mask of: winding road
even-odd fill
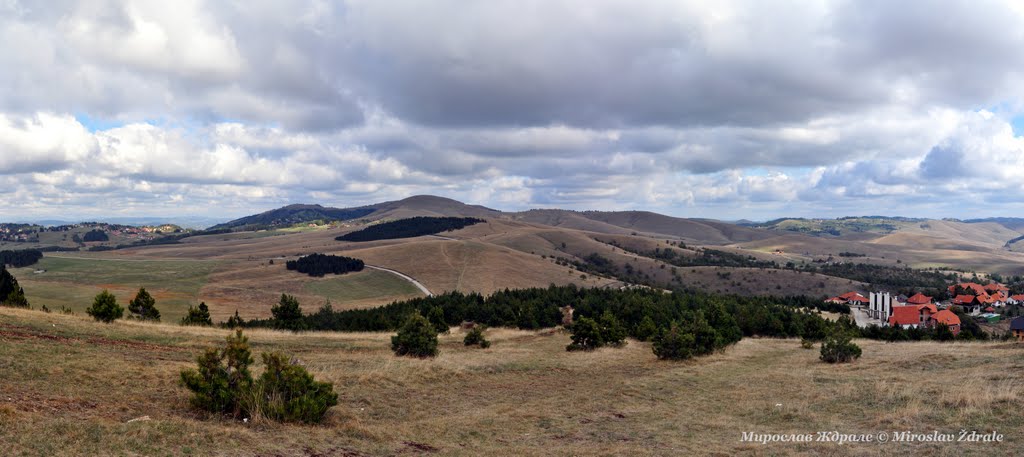
[[[424,293],[429,297],[433,295],[424,285],[413,278],[398,271],[378,266],[370,265],[365,265],[365,267],[370,268],[377,270],[388,272],[398,276],[410,282]]]

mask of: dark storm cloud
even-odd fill
[[[953,192],[994,202],[1000,192],[1018,192],[1013,176],[1024,172],[1021,140],[1006,123],[1024,107],[1024,9],[1015,1],[655,1],[367,1],[132,2],[100,0],[37,3],[7,0],[0,9],[0,175],[33,175],[11,201],[26,202],[34,192],[45,205],[76,204],[81,195],[124,193],[124,204],[141,204],[148,192],[155,207],[220,203],[232,207],[299,200],[329,201],[331,195],[364,203],[416,193],[439,193],[487,204],[490,198],[513,208],[539,204],[613,207],[802,209],[804,201],[815,207],[856,208],[859,202],[915,202]],[[91,133],[74,119],[80,115],[110,122]],[[989,172],[963,173],[963,167],[979,161],[993,164]]]

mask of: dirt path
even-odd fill
[[[387,272],[391,273],[400,277],[410,282],[428,296],[434,296],[424,285],[413,278],[398,271],[382,267],[370,265],[365,265],[365,267]]]

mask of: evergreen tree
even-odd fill
[[[693,347],[694,355],[707,355],[722,347],[718,332],[705,320],[702,312],[698,311],[695,317],[690,324],[689,333],[693,334],[694,343]]]
[[[331,383],[315,381],[312,375],[302,366],[282,353],[262,353],[265,371],[257,381],[258,385],[256,391],[262,393],[261,413],[272,419],[289,422],[316,423],[321,422],[328,409],[338,404],[338,396],[334,391]]]
[[[24,291],[19,285],[15,277],[8,272],[4,266],[0,264],[0,305],[11,307],[29,308],[29,304],[24,295]]]
[[[123,316],[124,308],[116,302],[116,297],[107,290],[104,290],[95,297],[92,306],[87,310],[87,314],[91,316],[98,321],[110,323]]]
[[[143,320],[160,321],[160,313],[155,306],[156,301],[144,288],[140,288],[135,298],[130,301],[128,309],[131,317]]]
[[[490,342],[485,338],[483,333],[486,327],[482,325],[476,325],[468,332],[464,339],[464,346],[470,346],[477,345],[482,348],[486,348],[490,347]]]
[[[420,314],[416,312],[410,316],[392,339],[392,350],[399,356],[410,356],[423,358],[436,356],[438,352],[438,343],[436,327]]]
[[[186,316],[182,318],[181,325],[188,325],[209,326],[213,325],[209,312],[209,310],[205,302],[201,302],[196,308],[190,305]]]
[[[627,334],[625,328],[619,323],[618,319],[614,316],[610,310],[605,310],[598,321],[601,331],[601,339],[606,345],[617,346],[624,346]]]
[[[640,341],[648,341],[657,336],[658,329],[652,318],[648,315],[645,315],[636,328],[634,332],[635,337]]]
[[[653,352],[659,359],[666,360],[684,360],[690,358],[694,355],[695,338],[693,334],[686,332],[678,323],[673,322],[668,329],[664,329],[654,338],[652,346]]]
[[[935,339],[939,341],[952,341],[955,337],[948,325],[944,324],[938,324],[935,329]]]
[[[193,392],[192,403],[195,407],[212,412],[230,413],[237,418],[244,412],[242,402],[243,396],[251,387],[253,382],[249,367],[253,360],[247,339],[240,329],[235,335],[226,337],[226,346],[221,350],[209,348],[197,359],[198,369],[183,370],[180,374],[181,382]]]
[[[593,319],[586,317],[581,317],[570,326],[571,336],[571,343],[566,347],[567,351],[575,351],[579,350],[588,351],[596,349],[604,345],[604,342],[600,325]]]
[[[223,325],[223,327],[232,328],[240,328],[245,326],[245,322],[244,319],[240,318],[237,308],[234,315],[227,320]]]
[[[850,335],[847,331],[841,330],[835,330],[824,341],[821,346],[820,353],[820,359],[828,363],[848,363],[853,361],[860,357],[862,352],[860,347],[852,342]]]
[[[275,322],[275,328],[297,331],[304,329],[303,314],[299,302],[293,295],[282,294],[278,304],[272,307],[271,311]]]
[[[450,328],[445,319],[444,312],[440,306],[434,306],[427,312],[427,318],[435,328],[439,334],[446,334],[450,333]]]

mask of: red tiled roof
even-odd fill
[[[972,283],[961,283],[948,287],[949,292],[952,293],[959,287],[966,290],[971,290],[977,295],[987,294],[985,287],[979,284],[971,282]]]
[[[971,295],[957,295],[952,302],[955,304],[968,304],[973,303],[976,297]]]
[[[1009,288],[1002,284],[998,283],[991,283],[984,286],[985,290],[990,291],[1007,291],[1010,289]]]
[[[990,313],[995,311],[995,308],[994,308],[990,306],[986,308],[985,307],[985,311]]]
[[[1016,294],[1018,295],[1013,295],[1009,297],[1017,301],[1024,301],[1024,294]]]
[[[917,293],[907,299],[907,304],[920,305],[931,303],[933,297],[926,296],[921,293]]]
[[[864,298],[862,295],[856,292],[847,292],[847,293],[840,295],[841,298],[848,300],[852,299],[856,297]]]
[[[892,309],[893,315],[889,317],[889,324],[894,326],[897,325],[905,325],[920,324],[920,318],[917,306],[894,306]]]
[[[920,313],[921,309],[926,309],[931,313],[929,314],[933,314],[937,312],[937,308],[935,304],[925,304],[923,305],[917,305],[916,307]]]
[[[961,321],[957,315],[951,311],[947,310],[942,310],[931,317],[936,322],[940,324],[944,324],[949,326],[960,325]]]
[[[850,297],[849,301],[865,303],[869,303],[871,301],[867,298],[862,296],[859,296],[851,298]]]

